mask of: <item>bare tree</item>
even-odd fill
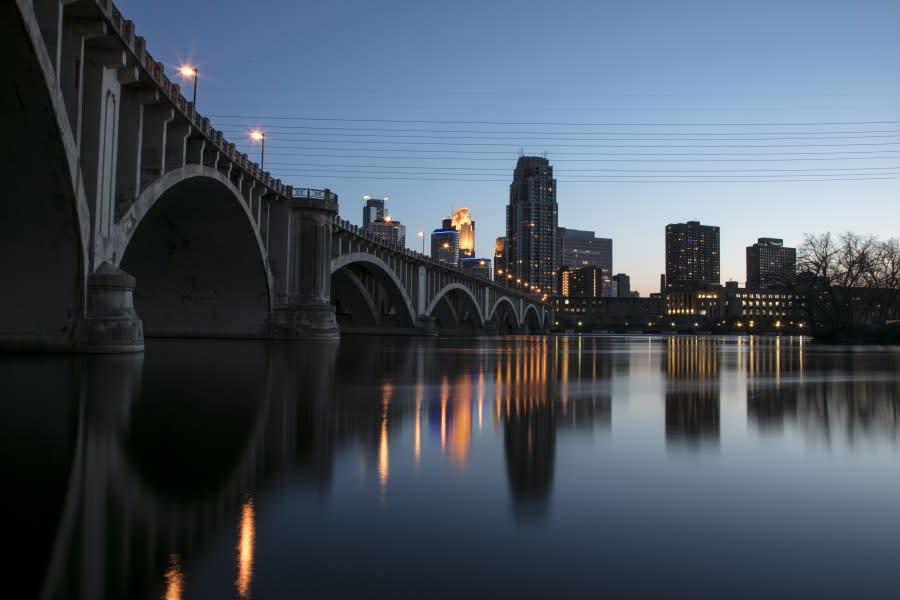
[[[865,328],[882,324],[887,320],[896,318],[898,301],[900,297],[900,242],[896,239],[881,241],[875,237],[846,232],[836,239],[829,233],[819,235],[807,234],[798,252],[798,291],[804,296],[808,320],[822,333],[833,336],[855,335]]]

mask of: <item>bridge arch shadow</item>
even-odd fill
[[[75,143],[61,99],[50,91],[55,83],[48,81],[48,74],[54,71],[36,22],[27,23],[15,2],[5,2],[0,9],[0,39],[4,40],[6,64],[0,82],[0,129],[3,133],[7,150],[0,161],[4,185],[0,226],[0,250],[4,254],[0,266],[0,278],[7,293],[0,295],[0,345],[26,349],[69,349],[74,344],[76,327],[84,309],[84,289],[87,258],[84,240],[88,238],[89,220],[83,185],[73,174],[77,172]]]
[[[485,320],[477,301],[470,290],[461,284],[451,283],[446,286],[437,293],[424,314],[435,318],[436,325],[441,333],[473,334],[483,329]]]
[[[415,326],[415,313],[410,299],[398,276],[389,265],[376,256],[363,253],[351,253],[334,259],[331,266],[332,280],[331,298],[335,306],[336,318],[343,333],[357,333],[386,328],[411,329]]]
[[[166,174],[147,188],[123,217],[119,225],[119,244],[114,255],[120,260],[119,267],[136,278],[134,297],[135,308],[143,322],[145,335],[149,337],[263,337],[268,333],[271,310],[272,279],[259,233],[240,193],[226,177],[213,169],[198,165],[189,165]]]

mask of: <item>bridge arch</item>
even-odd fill
[[[469,322],[472,329],[483,329],[485,319],[477,299],[467,287],[458,283],[450,283],[437,292],[424,313],[439,320],[439,328],[443,329],[447,327],[448,317],[453,323],[453,329],[462,330],[465,323]],[[466,319],[467,314],[474,318]]]
[[[534,305],[529,304],[524,309],[522,317],[522,324],[527,327],[529,333],[535,333],[541,331],[543,324],[542,316]]]
[[[0,127],[6,139],[7,150],[0,161],[4,185],[0,226],[0,250],[5,255],[0,264],[0,279],[8,293],[0,295],[0,345],[37,350],[71,349],[75,342],[76,327],[85,309],[85,286],[88,261],[87,242],[90,236],[90,219],[84,187],[79,172],[76,143],[58,85],[56,71],[41,34],[31,3],[4,2],[0,8],[0,39],[4,40],[7,61],[0,86]]]
[[[406,288],[392,267],[379,257],[363,252],[353,252],[331,259],[332,299],[338,306],[337,314],[338,320],[355,317],[356,323],[341,323],[342,330],[352,329],[354,325],[366,327],[378,325],[383,316],[384,307],[379,307],[379,298],[373,297],[377,291],[370,288],[374,285],[379,286],[386,296],[383,300],[390,304],[397,318],[397,326],[411,328],[415,325],[416,313]]]
[[[507,296],[502,296],[496,300],[488,313],[488,318],[496,320],[499,332],[510,333],[518,330],[522,322],[514,303]]]
[[[148,337],[263,337],[268,334],[272,303],[272,278],[259,230],[239,190],[221,173],[207,166],[191,164],[165,174],[145,189],[116,226],[112,257],[119,267],[136,278],[134,303]]]

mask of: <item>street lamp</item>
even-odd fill
[[[264,158],[265,136],[264,132],[257,129],[250,132],[251,141],[258,142],[261,144],[260,171],[264,172]]]
[[[197,67],[189,65],[182,65],[179,69],[179,73],[182,78],[193,78],[193,89],[192,104],[194,107],[195,112],[196,110],[196,104],[197,88],[199,76],[199,70]]]
[[[424,256],[425,250],[425,232],[421,231],[416,234],[421,238],[422,242],[422,253]]]

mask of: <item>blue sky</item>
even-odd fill
[[[420,249],[417,231],[432,231],[456,206],[467,205],[476,219],[476,253],[491,256],[495,237],[504,235],[508,187],[519,152],[547,155],[556,170],[560,226],[590,230],[614,240],[614,271],[628,273],[642,296],[657,289],[664,262],[664,226],[692,219],[721,227],[723,279],[745,280],[744,248],[760,237],[783,237],[788,245],[799,245],[805,233],[852,231],[893,238],[900,230],[900,88],[900,1],[738,2],[356,2],[187,2],[130,0],[117,3],[173,77],[176,65],[187,60],[201,67],[197,108],[253,157],[260,149],[249,145],[243,133],[257,125],[267,131],[266,169],[293,186],[328,188],[340,194],[341,216],[359,224],[364,195],[389,196],[389,212],[407,226],[407,245]]]

